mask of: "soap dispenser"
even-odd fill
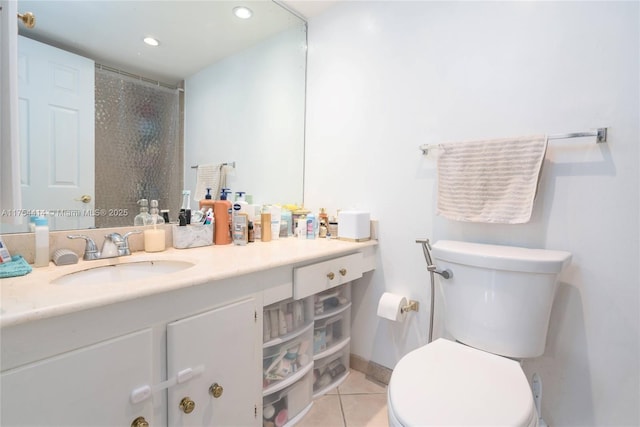
[[[151,205],[150,212],[149,211],[151,220],[150,224],[160,225],[165,223],[164,217],[161,215],[158,206],[158,201],[156,200],[151,200],[150,207]]]
[[[212,195],[210,194],[211,188],[206,188],[207,193],[204,198],[199,201],[199,208],[201,211],[204,207],[204,209],[206,213],[209,208],[214,208],[215,203],[213,199],[212,200]]]
[[[151,215],[149,214],[148,203],[148,199],[141,199],[136,202],[140,207],[140,211],[138,215],[134,219],[134,226],[141,226],[148,225],[152,223]]]
[[[143,233],[144,239],[144,248],[145,252],[157,252],[164,251],[166,246],[165,239],[165,231],[163,227],[158,228],[157,225],[165,224],[164,218],[159,213],[157,200],[151,200],[151,205],[150,216],[151,220],[150,224],[152,224],[154,228],[145,229]]]

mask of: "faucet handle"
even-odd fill
[[[99,254],[95,243],[92,238],[85,235],[67,235],[67,239],[85,239],[86,242],[85,247],[85,251],[83,257],[84,260],[93,260],[99,258]]]
[[[131,253],[128,238],[133,234],[138,234],[142,233],[142,230],[133,230],[126,233],[122,236],[123,240],[123,244],[120,248],[120,255],[130,255]]]

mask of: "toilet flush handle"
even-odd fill
[[[435,273],[439,275],[445,279],[449,279],[452,278],[453,274],[451,270],[447,269],[443,270],[438,270],[436,266],[434,265],[428,265],[427,268],[428,271]]]

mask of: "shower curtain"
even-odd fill
[[[105,209],[109,212],[128,212],[125,225],[122,217],[114,216],[96,217],[96,227],[133,225],[134,217],[140,211],[136,201],[141,199],[158,200],[161,209],[169,209],[172,221],[176,219],[180,208],[183,177],[183,151],[180,136],[180,125],[179,91],[99,67],[96,71],[95,169],[96,209]]]

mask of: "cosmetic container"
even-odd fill
[[[39,217],[35,219],[35,258],[34,267],[44,267],[49,265],[49,231],[48,222],[46,218]]]

